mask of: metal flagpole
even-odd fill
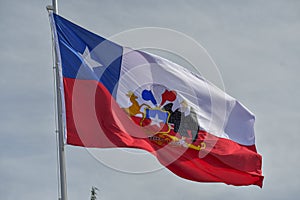
[[[59,62],[58,61],[58,53],[56,49],[56,43],[53,39],[54,58],[55,78],[56,92],[57,116],[58,126],[57,124],[58,141],[58,146],[59,168],[59,172],[60,194],[60,200],[67,200],[67,196],[66,177],[66,172],[65,168],[66,168],[65,162],[65,158],[64,137],[64,128],[63,124],[62,107],[62,97],[60,85],[61,84],[59,68],[58,67]],[[58,13],[58,9],[57,0],[52,0],[52,6],[47,6],[48,11],[49,9],[53,11],[53,13],[57,14]]]

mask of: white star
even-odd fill
[[[155,125],[159,127],[160,127],[160,123],[164,121],[160,119],[159,118],[157,113],[154,118],[152,117],[150,117],[151,121],[151,124],[149,125]]]
[[[95,60],[91,58],[91,55],[89,49],[86,47],[84,52],[83,53],[82,55],[80,52],[78,52],[81,56],[84,61],[85,64],[93,71],[94,71],[93,68],[95,67],[99,67],[104,66]]]

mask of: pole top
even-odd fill
[[[57,1],[59,0],[52,0],[52,4],[53,10],[54,13],[58,13],[58,2]]]
[[[52,0],[52,5],[47,5],[46,8],[48,12],[51,11],[54,13],[58,13],[58,11],[57,0]]]

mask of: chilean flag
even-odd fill
[[[263,158],[257,153],[255,145],[254,126],[255,117],[248,109],[235,99],[219,89],[203,77],[159,56],[121,46],[92,33],[56,14],[51,14],[51,19],[58,55],[63,103],[63,113],[66,131],[66,144],[85,147],[108,148],[122,147],[143,149],[155,155],[161,164],[180,177],[199,182],[221,182],[232,185],[257,185],[262,187],[263,179],[261,168]]]

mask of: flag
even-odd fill
[[[121,46],[89,31],[55,14],[50,14],[58,56],[63,104],[63,113],[66,129],[66,143],[71,145],[100,148],[112,148],[121,147],[142,149],[151,153],[157,158],[159,162],[175,174],[186,179],[199,182],[221,182],[237,186],[244,185],[257,185],[262,187],[263,179],[261,168],[263,158],[257,152],[255,144],[254,127],[255,117],[244,105],[215,86],[200,75],[192,72],[168,60],[149,53]]]

